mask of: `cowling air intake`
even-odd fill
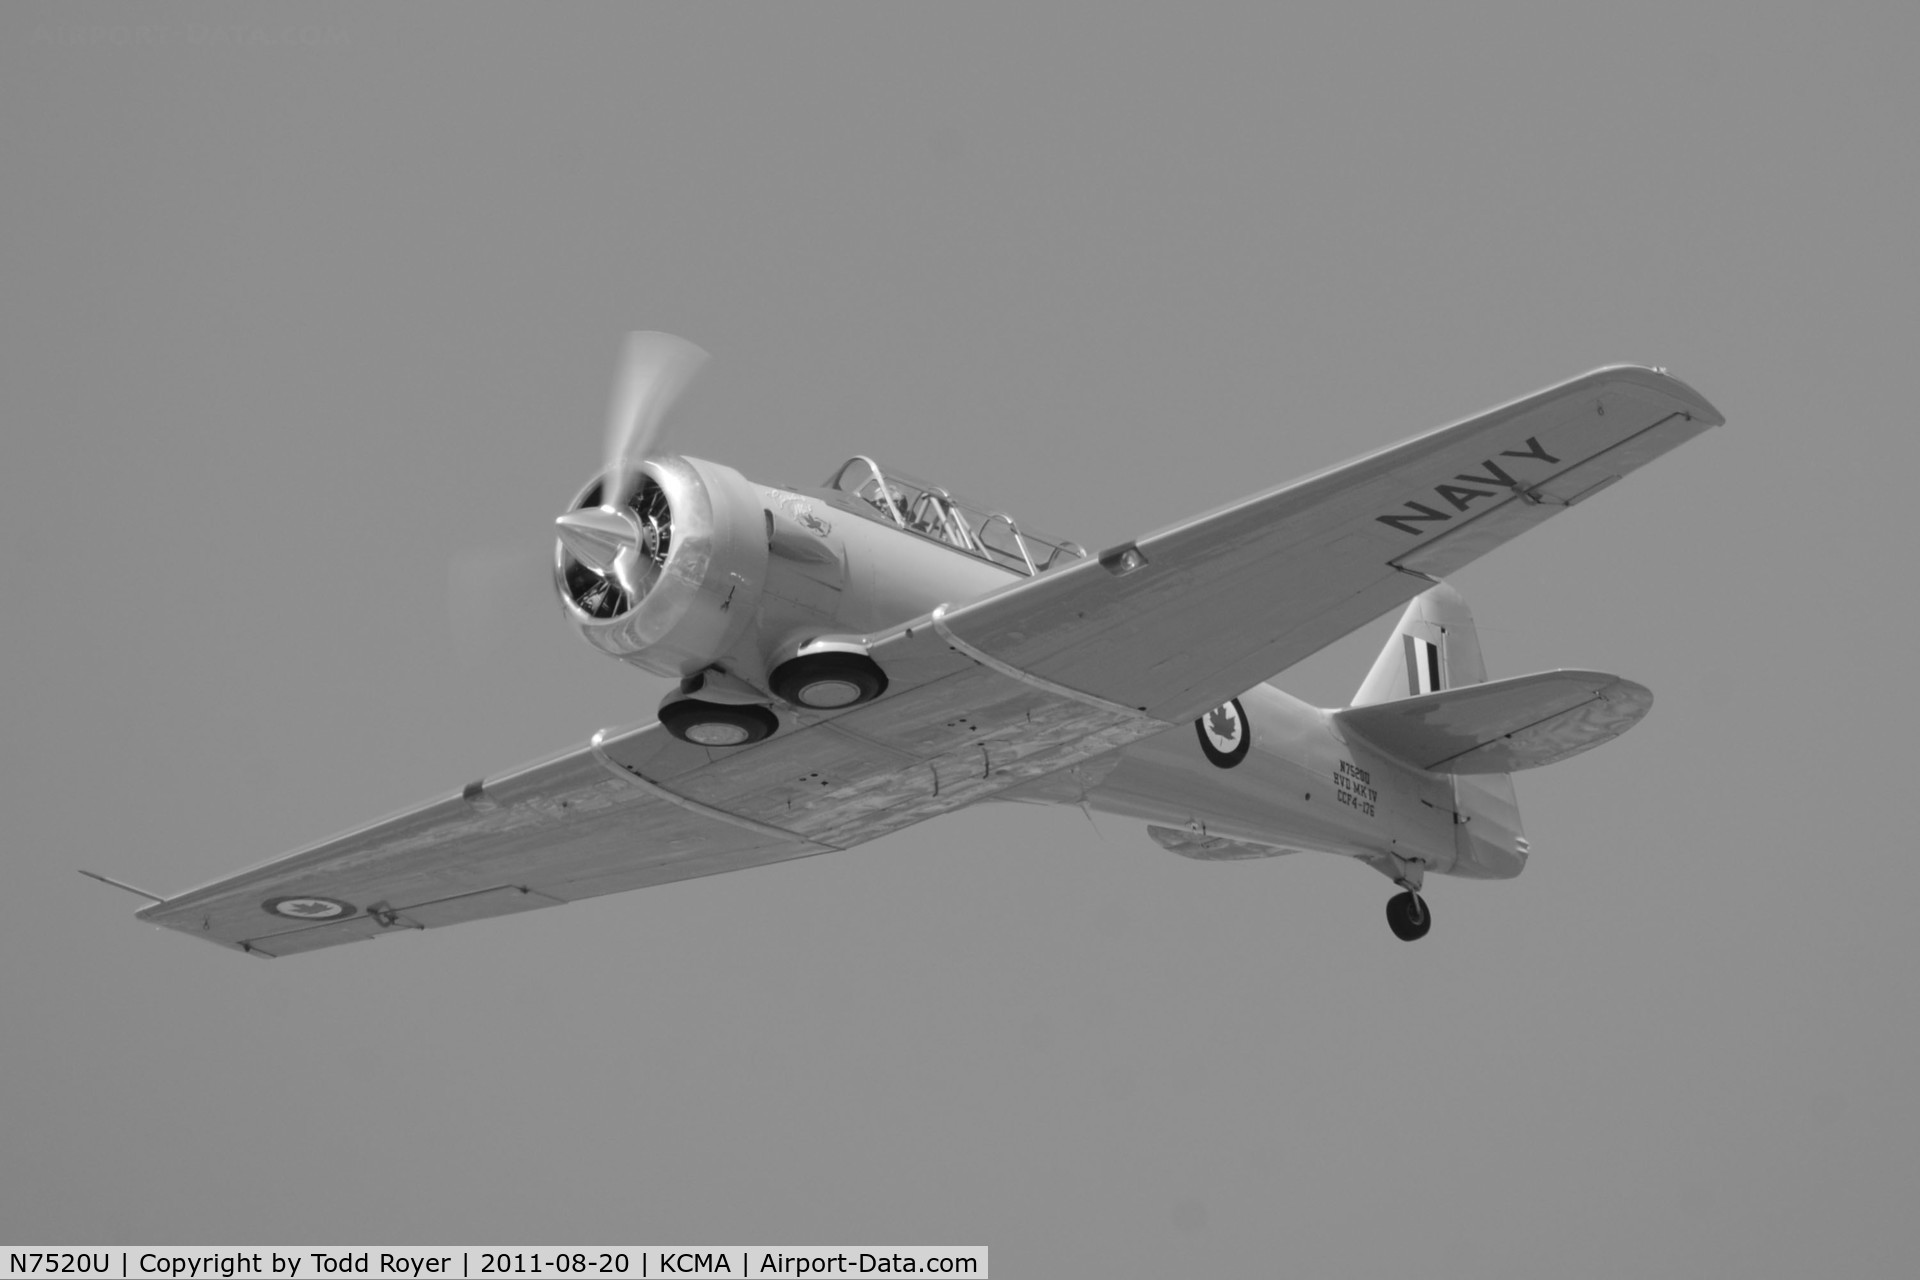
[[[707,668],[730,650],[750,626],[766,579],[767,557],[764,517],[754,488],[735,470],[699,459],[658,456],[641,465],[637,482],[618,486],[628,495],[615,506],[601,501],[610,488],[605,475],[590,483],[556,522],[555,584],[568,617],[594,647],[655,673],[680,679]]]

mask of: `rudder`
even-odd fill
[[[1442,581],[1411,601],[1350,705],[1371,706],[1487,681],[1487,674],[1473,618],[1464,598],[1457,590]],[[1529,851],[1521,826],[1515,790],[1509,774],[1484,774],[1452,778],[1455,812],[1455,861],[1450,873],[1471,878],[1498,879],[1519,875]]]
[[[1367,706],[1486,681],[1487,676],[1471,612],[1459,591],[1441,582],[1410,601],[1394,633],[1350,703],[1354,706]]]

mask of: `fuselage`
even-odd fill
[[[1503,814],[1474,788],[1472,780],[1419,770],[1387,755],[1343,728],[1333,711],[1315,707],[1265,683],[1227,704],[1237,749],[1223,752],[1208,737],[1208,717],[1139,742],[1081,768],[1083,774],[1046,797],[1146,822],[1154,839],[1178,854],[1208,860],[1228,860],[1310,850],[1361,858],[1386,868],[1396,859],[1434,873],[1503,879],[1518,874],[1526,857],[1515,814]]]

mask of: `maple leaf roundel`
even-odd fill
[[[1211,710],[1195,722],[1201,748],[1210,762],[1219,767],[1230,768],[1239,764],[1246,756],[1250,747],[1250,733],[1244,708],[1236,697]]]
[[[308,895],[275,897],[262,903],[263,910],[284,918],[319,922],[354,915],[355,909],[351,904],[332,898]]]

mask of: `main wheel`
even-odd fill
[[[1419,896],[1409,891],[1404,891],[1389,899],[1386,909],[1388,923],[1395,935],[1402,940],[1411,941],[1424,937],[1431,927],[1431,911]]]
[[[779,722],[773,712],[762,706],[712,703],[690,698],[681,698],[662,706],[658,715],[662,726],[677,739],[705,747],[731,747],[761,741],[776,731]]]
[[[823,652],[799,656],[781,664],[770,676],[770,686],[779,697],[792,704],[818,710],[834,710],[862,704],[879,696],[887,687],[886,675],[872,659],[856,653]]]

